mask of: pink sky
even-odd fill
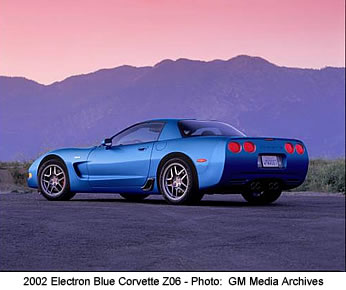
[[[50,0],[0,0],[0,75],[21,76],[46,84],[74,75],[126,64],[138,66],[152,65],[163,59],[187,58],[204,60],[227,59],[242,54],[261,56],[278,65],[313,68],[319,68],[327,66],[345,66],[345,27],[345,0],[219,0],[203,1],[125,0],[121,1],[111,0]]]

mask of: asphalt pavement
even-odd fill
[[[191,271],[286,271],[345,270],[345,197],[341,195],[323,194],[285,194],[274,204],[267,206],[250,206],[239,195],[222,195],[208,196],[197,206],[174,206],[166,204],[160,196],[152,197],[140,203],[127,202],[118,195],[102,194],[78,194],[69,202],[49,202],[37,193],[20,194],[16,193],[0,194],[0,270],[33,271]]]

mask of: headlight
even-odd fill
[[[32,173],[30,171],[28,174],[28,179],[32,178]]]

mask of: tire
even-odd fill
[[[159,190],[160,192],[168,203],[176,205],[187,204],[193,204],[198,202],[203,198],[203,193],[199,192],[196,178],[194,177],[194,173],[192,167],[186,159],[179,157],[174,158],[170,159],[164,163],[159,172],[158,183]]]
[[[38,173],[38,186],[41,193],[45,198],[52,201],[56,201],[69,200],[76,194],[71,192],[70,191],[70,185],[69,178],[65,164],[61,161],[57,159],[52,159],[43,163],[40,167]]]
[[[149,196],[149,194],[133,194],[121,193],[120,195],[127,200],[133,202],[138,202],[143,200]]]
[[[254,205],[264,205],[269,204],[277,200],[280,196],[282,192],[282,190],[265,190],[260,192],[250,191],[252,190],[248,190],[244,192],[243,191],[242,195],[245,200]]]

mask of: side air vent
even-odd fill
[[[146,182],[142,188],[143,191],[151,191],[153,188],[155,179],[153,178],[148,178]]]
[[[79,178],[83,177],[81,175],[81,173],[78,167],[78,163],[74,163],[73,166],[76,173]]]

